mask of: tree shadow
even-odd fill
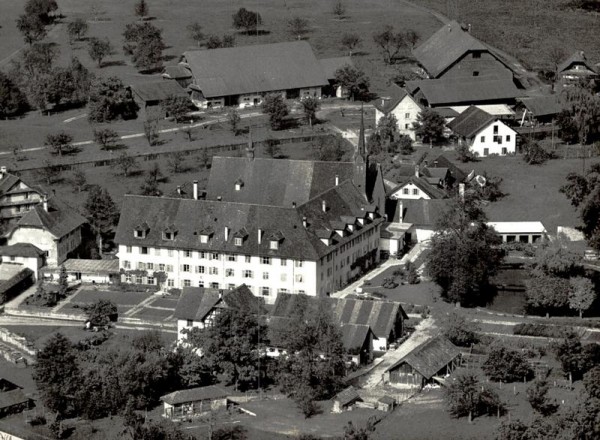
[[[106,61],[102,62],[102,68],[107,67],[125,66],[127,64],[123,61],[125,60],[116,60],[114,61]]]
[[[163,56],[163,61],[170,61],[174,59],[179,58],[179,56],[177,55],[167,55]]]
[[[238,32],[242,35],[251,36],[259,36],[270,35],[271,31],[270,30],[262,29],[256,29],[258,30],[242,31]]]

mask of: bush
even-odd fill
[[[476,323],[469,321],[463,316],[456,312],[452,312],[441,321],[441,328],[443,329],[443,333],[454,345],[466,347],[479,342],[479,338],[478,333],[480,329]]]
[[[529,364],[522,353],[500,346],[492,349],[482,368],[486,375],[493,381],[512,382],[519,381],[532,376],[533,372]]]
[[[521,323],[514,326],[513,330],[513,334],[517,335],[532,336],[554,338],[563,338],[565,334],[569,333],[573,331],[572,327],[556,325],[537,324]]]

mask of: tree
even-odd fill
[[[592,305],[596,298],[596,292],[593,283],[589,278],[581,277],[580,276],[569,279],[570,287],[568,298],[569,307],[579,313],[580,318],[582,318],[583,313]]]
[[[222,48],[235,47],[235,36],[231,35],[225,35],[221,38],[214,34],[208,36],[205,45],[207,49],[213,49]]]
[[[246,429],[240,426],[232,426],[230,427],[223,427],[216,430],[212,433],[211,440],[247,440]]]
[[[103,237],[111,231],[116,224],[119,218],[119,212],[115,204],[107,190],[97,186],[93,186],[90,190],[83,208],[89,224],[96,235],[97,244],[100,256],[102,256],[103,248]]]
[[[530,404],[535,411],[546,417],[555,413],[558,409],[558,404],[555,399],[550,399],[548,395],[549,387],[547,381],[538,379],[533,382],[527,389],[527,398]]]
[[[68,103],[77,103],[77,98],[75,97],[76,89],[76,84],[70,67],[53,69],[47,79],[45,91],[45,97],[47,101],[57,107],[63,102]]]
[[[17,21],[17,28],[22,34],[24,39],[27,44],[32,45],[34,42],[42,40],[46,36],[47,32],[44,22],[37,16],[27,15],[20,15]]]
[[[362,41],[359,35],[355,33],[348,33],[344,34],[341,40],[341,43],[344,48],[348,50],[349,56],[352,56],[354,49],[360,46]]]
[[[463,347],[468,347],[479,342],[480,339],[478,333],[480,331],[480,327],[475,322],[468,320],[462,315],[456,312],[451,312],[441,320],[440,327],[444,335],[455,345]]]
[[[583,383],[584,381],[584,386],[587,393],[590,397],[596,399],[600,399],[600,365],[597,365],[585,373]]]
[[[532,165],[538,165],[542,164],[553,156],[545,150],[538,142],[530,138],[525,137],[521,147],[524,153],[523,155],[523,159],[527,164]]]
[[[417,121],[412,124],[416,135],[420,137],[422,141],[430,144],[442,140],[444,137],[443,132],[444,134],[445,121],[443,117],[432,109],[426,108],[417,114]]]
[[[242,7],[232,16],[233,21],[233,25],[235,29],[245,29],[247,34],[257,30],[257,27],[262,24],[262,19],[259,13],[252,11],[246,9]]]
[[[552,89],[554,93],[556,80],[558,79],[558,68],[561,62],[565,59],[567,55],[565,51],[562,47],[558,46],[553,46],[548,53],[548,58],[553,68]]]
[[[453,417],[463,417],[468,416],[470,422],[472,418],[494,408],[498,412],[503,411],[503,405],[495,392],[482,386],[474,374],[467,372],[457,372],[444,389],[444,396],[448,410]]]
[[[70,99],[70,104],[82,104],[87,103],[89,96],[91,84],[94,76],[79,60],[76,56],[71,59],[71,64],[69,68],[71,77],[74,85],[74,89]]]
[[[289,109],[284,99],[281,94],[270,94],[265,97],[262,106],[263,113],[269,115],[269,119],[272,130],[279,130],[283,128],[286,117],[289,115]]]
[[[109,122],[116,119],[136,119],[139,108],[133,99],[130,92],[126,90],[121,80],[115,77],[110,77],[105,79],[99,78],[92,83],[90,91],[88,115],[88,120],[93,123]]]
[[[93,132],[94,141],[99,145],[102,150],[108,150],[114,148],[119,137],[117,132],[109,128],[104,128],[102,129],[94,129]]]
[[[135,157],[131,156],[124,152],[119,156],[117,157],[115,166],[120,169],[125,177],[129,176],[131,170],[138,166]]]
[[[344,4],[343,0],[334,0],[334,2],[332,10],[333,14],[337,16],[340,20],[344,18],[346,12],[346,8]]]
[[[60,269],[58,283],[58,294],[59,298],[65,298],[68,291],[69,286],[68,283],[68,276],[66,270],[66,269],[63,264]]]
[[[389,113],[389,114],[382,116],[377,123],[377,129],[381,137],[384,141],[391,142],[393,141],[395,133],[398,131],[398,121],[393,113]]]
[[[365,427],[359,427],[354,425],[350,420],[344,428],[344,433],[343,440],[369,440],[375,430],[375,427],[369,418]]]
[[[487,201],[492,202],[496,201],[505,196],[505,193],[502,191],[501,186],[503,179],[497,176],[489,176],[485,170],[481,176],[485,179],[485,183],[482,185],[475,181],[471,181],[471,185],[470,187],[479,199]]]
[[[78,18],[68,23],[67,28],[67,32],[69,36],[70,42],[74,39],[81,40],[83,36],[87,33],[88,29],[87,23],[83,18]]]
[[[192,108],[191,102],[189,98],[185,96],[175,96],[171,95],[161,102],[161,106],[166,115],[174,118],[175,122],[179,123],[184,119]]]
[[[208,150],[205,146],[205,148],[202,148],[200,156],[198,158],[198,164],[199,164],[201,168],[205,168],[207,169],[211,167],[212,161],[212,156],[208,154]]]
[[[60,418],[66,417],[73,406],[72,396],[80,381],[80,369],[76,352],[71,342],[61,333],[55,333],[37,354],[33,377],[42,396],[45,406],[50,410],[57,413]]]
[[[467,195],[464,200],[456,199],[451,203],[450,208],[437,224],[435,233],[431,241],[431,251],[428,257],[426,269],[429,275],[442,289],[442,295],[447,299],[453,302],[459,302],[469,305],[478,303],[489,284],[490,277],[495,274],[502,260],[502,253],[496,246],[501,242],[494,230],[487,226],[485,215],[481,207],[480,201]]]
[[[196,42],[199,48],[201,44],[205,37],[204,33],[202,31],[202,26],[197,22],[193,22],[187,26],[187,30],[189,34],[190,38]]]
[[[523,440],[525,439],[524,435],[529,427],[519,420],[508,421],[504,421],[499,425],[497,433],[496,440]]]
[[[588,144],[598,136],[600,129],[600,98],[587,88],[583,87],[570,87],[563,95],[563,105],[568,111],[571,118],[571,123],[574,129],[577,133],[578,142],[582,145]]]
[[[186,135],[189,142],[191,142],[194,140],[195,128],[191,125],[187,125],[180,128],[180,131]]]
[[[28,107],[26,96],[21,90],[7,75],[0,71],[0,118],[6,118],[20,115],[26,111]]]
[[[134,11],[136,16],[140,17],[140,20],[145,20],[149,13],[149,8],[145,0],[139,0],[135,5]]]
[[[363,71],[348,64],[342,67],[335,72],[335,82],[339,85],[348,90],[351,99],[354,100],[368,91],[369,83],[369,79]]]
[[[140,68],[141,70],[146,71],[153,69],[158,69],[162,67],[162,63],[163,57],[162,52],[166,47],[162,40],[155,39],[151,39],[145,44],[138,44],[136,50],[133,54],[132,58],[136,67]]]
[[[462,163],[466,163],[474,160],[476,155],[472,152],[469,144],[465,142],[460,142],[455,148],[458,158]]]
[[[419,34],[415,31],[411,29],[410,29],[405,32],[404,36],[404,40],[409,44],[411,49],[415,48],[416,44],[420,39],[420,38]]]
[[[104,299],[99,299],[93,303],[83,306],[83,309],[87,319],[91,324],[93,326],[105,326],[115,321],[118,313],[117,311],[117,307],[112,301]]]
[[[77,169],[73,172],[71,181],[73,186],[77,191],[79,193],[83,191],[87,188],[87,181],[86,176],[84,171],[80,169]]]
[[[50,14],[57,10],[58,6],[56,0],[28,0],[26,4],[24,9],[27,16],[34,16],[39,18],[44,24],[48,24],[52,22],[52,18]]]
[[[68,154],[75,151],[75,147],[72,145],[73,137],[69,134],[63,131],[56,134],[48,134],[46,137],[45,145],[49,147],[51,154],[57,154],[61,157],[63,154]]]
[[[392,25],[385,25],[382,32],[373,34],[373,39],[375,43],[380,49],[383,55],[384,61],[387,64],[392,64],[402,49],[406,48],[407,44],[406,45],[405,35],[400,32],[396,32]]]
[[[61,170],[60,166],[56,165],[48,160],[45,162],[43,167],[38,170],[39,176],[49,186],[53,184],[55,180],[60,174]]]
[[[345,153],[344,142],[343,138],[339,135],[334,136],[320,136],[313,141],[312,148],[315,160],[324,161],[340,161],[343,157]]]
[[[561,368],[565,373],[569,374],[572,379],[579,379],[586,371],[586,365],[583,354],[583,348],[579,336],[573,332],[567,334],[563,340],[557,343],[553,343],[551,346],[557,359],[561,364]]]
[[[123,33],[125,44],[123,48],[126,53],[132,56],[135,66],[143,70],[148,70],[152,68],[159,68],[162,64],[162,52],[166,47],[162,38],[162,31],[151,24],[151,23],[146,22],[142,23],[128,23]]]
[[[239,125],[241,121],[241,118],[238,111],[234,108],[232,108],[227,114],[228,121],[230,125],[231,131],[236,137],[239,133],[240,131],[239,129]]]
[[[287,24],[288,32],[294,37],[298,40],[301,40],[309,31],[309,24],[308,20],[297,16],[288,20]]]
[[[112,46],[110,42],[107,38],[101,39],[95,37],[91,37],[88,42],[88,53],[91,59],[95,61],[100,69],[102,66],[102,61],[108,56],[112,54],[113,50]]]
[[[582,259],[581,256],[569,250],[561,240],[556,241],[541,245],[537,248],[530,268],[531,272],[534,276],[553,276],[563,278],[568,278],[579,275],[583,273]]]
[[[163,174],[157,162],[154,162],[153,166],[146,172],[145,178],[144,182],[141,187],[141,194],[149,196],[158,196],[162,195],[162,191],[158,188],[159,182],[163,177]]]
[[[482,369],[489,378],[494,381],[511,382],[519,381],[529,377],[533,374],[530,366],[525,357],[520,352],[501,346],[492,348],[486,360],[482,366]]]
[[[176,174],[183,171],[185,162],[185,155],[181,152],[175,152],[170,155],[169,156],[167,164],[169,170],[172,174]]]
[[[315,117],[316,113],[320,107],[320,103],[318,99],[314,97],[307,97],[301,101],[302,106],[304,114],[309,123],[309,126],[312,127],[312,123]]]
[[[264,153],[270,157],[273,158],[279,157],[281,153],[281,149],[278,142],[275,139],[271,138],[266,138],[263,144],[264,146]]]
[[[152,118],[148,118],[144,123],[144,133],[149,145],[152,146],[157,145],[160,137],[158,123],[158,119]]]
[[[526,301],[527,309],[531,311],[536,311],[544,313],[564,310],[568,305],[568,300],[571,287],[568,279],[558,277],[549,275],[544,276],[534,276],[526,281]]]

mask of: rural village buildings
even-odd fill
[[[380,97],[374,101],[375,111],[375,121],[377,125],[381,118],[390,114],[394,115],[398,123],[398,132],[403,135],[409,136],[414,141],[416,137],[414,130],[413,125],[417,120],[417,116],[423,109],[407,91],[393,83]]]
[[[7,172],[7,167],[3,166],[0,169],[0,218],[4,220],[9,219],[20,218],[37,204],[41,203],[44,196],[43,190],[29,185],[16,176]]]
[[[598,77],[598,73],[594,65],[588,61],[583,51],[577,51],[559,65],[557,69],[558,79],[563,86],[572,86],[580,83],[583,81],[589,81]]]

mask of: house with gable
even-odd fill
[[[55,198],[49,200],[44,198],[42,203],[36,205],[18,220],[14,226],[5,235],[9,246],[26,243],[33,245],[45,253],[47,266],[57,267],[67,259],[70,253],[76,250],[82,242],[82,228],[88,221],[76,211],[65,203]]]
[[[376,99],[373,103],[375,107],[375,123],[379,124],[380,119],[385,116],[392,114],[398,122],[398,132],[403,135],[409,136],[414,142],[416,138],[413,125],[417,120],[418,115],[423,108],[418,103],[406,90],[393,83],[389,88]]]
[[[485,157],[491,154],[504,155],[516,153],[517,137],[518,135],[516,131],[497,118],[474,106],[472,106],[462,113],[447,126],[458,138],[459,145],[468,145],[471,151],[479,157]]]
[[[18,177],[8,172],[6,166],[0,167],[0,219],[8,220],[13,219],[17,219],[21,217],[35,206],[41,202],[45,195],[41,189],[29,185]]]
[[[571,86],[580,84],[583,82],[598,78],[598,72],[593,64],[588,61],[583,51],[577,51],[560,64],[557,69],[558,81],[564,86]]]
[[[423,173],[419,165],[414,165],[414,174],[388,191],[388,198],[396,200],[402,199],[404,200],[427,199],[442,199],[448,197],[446,190],[444,185],[448,178],[448,171],[440,168],[425,168]]]
[[[339,84],[337,83],[336,74],[338,70],[346,66],[354,67],[354,64],[350,56],[345,56],[341,57],[318,59],[329,82],[329,86],[323,89],[323,93],[327,96],[333,96],[339,98],[343,98],[349,96],[349,91]]]

